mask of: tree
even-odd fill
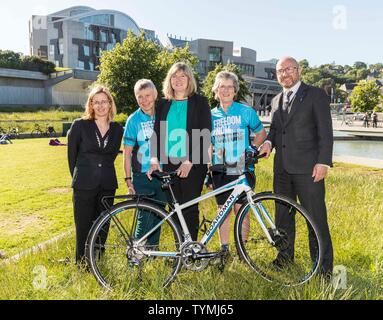
[[[208,99],[210,106],[212,106],[218,102],[215,99],[215,95],[212,91],[216,76],[219,72],[224,71],[229,71],[234,73],[238,76],[239,80],[239,91],[236,96],[236,101],[245,101],[247,96],[251,94],[250,93],[246,81],[243,79],[241,70],[234,64],[228,64],[224,66],[221,64],[217,64],[214,70],[210,71],[205,79],[203,83],[202,92]]]
[[[36,56],[22,56],[21,54],[8,50],[4,51],[0,50],[0,67],[3,68],[15,69],[41,72],[47,75],[55,71],[55,66],[52,62],[46,61]]]
[[[133,90],[135,83],[140,79],[144,78],[151,79],[157,87],[161,83],[162,79],[161,73],[156,66],[158,54],[162,51],[155,43],[145,39],[144,32],[136,37],[133,32],[129,31],[126,38],[122,44],[117,43],[113,50],[102,52],[99,69],[100,71],[97,82],[104,84],[109,88],[115,100],[119,112],[123,112],[132,113],[136,108],[136,101]]]
[[[360,61],[356,61],[354,64],[354,68],[357,69],[367,69],[367,67],[366,63]]]
[[[183,62],[189,64],[193,69],[193,73],[198,85],[199,83],[199,77],[198,73],[194,69],[198,62],[198,57],[191,53],[188,45],[184,47],[175,48],[171,51],[165,50],[167,49],[162,50],[158,57],[158,62],[163,74],[163,79],[164,79],[168,71],[172,65],[178,62]],[[162,89],[162,82],[161,84],[161,91]]]
[[[150,40],[146,40],[143,32],[138,36],[129,30],[127,37],[122,44],[117,44],[111,51],[103,52],[100,61],[100,73],[97,82],[105,84],[110,90],[116,102],[118,111],[129,114],[136,110],[137,104],[134,94],[134,86],[137,81],[142,78],[151,79],[156,86],[160,96],[162,91],[162,83],[166,76],[167,72],[172,64],[179,61],[183,61],[188,63],[193,67],[197,62],[197,58],[190,53],[189,48],[184,48],[176,49],[172,52],[162,48]]]
[[[370,112],[382,102],[382,97],[380,89],[375,80],[366,81],[362,79],[358,84],[353,90],[351,94],[350,99],[351,104],[353,112]]]

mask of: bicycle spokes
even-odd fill
[[[289,202],[274,195],[269,195],[255,201],[254,205],[255,211],[245,207],[239,214],[239,219],[236,225],[236,238],[240,243],[239,247],[240,253],[251,267],[263,277],[270,281],[275,281],[287,285],[295,285],[300,284],[306,281],[316,272],[320,259],[319,240],[317,234],[308,218],[305,210],[292,201]]]

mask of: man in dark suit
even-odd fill
[[[260,152],[268,157],[275,146],[276,152],[274,163],[274,191],[294,199],[298,198],[300,202],[317,225],[322,239],[323,260],[320,269],[320,273],[329,279],[332,273],[333,265],[333,251],[331,238],[327,220],[327,214],[325,202],[325,187],[324,180],[332,163],[333,135],[329,99],[325,92],[321,89],[307,85],[300,80],[300,71],[298,62],[293,57],[285,57],[278,61],[276,68],[278,81],[284,90],[272,100],[272,120],[269,133],[266,141],[261,147]],[[277,213],[276,220],[277,226],[285,230],[292,239],[296,223],[291,215]],[[314,240],[310,239],[310,247]],[[288,253],[293,256],[293,252]]]

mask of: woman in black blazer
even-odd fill
[[[85,253],[85,245],[88,233],[93,223],[104,209],[100,202],[103,196],[114,196],[115,192],[118,187],[114,163],[120,148],[123,132],[123,128],[112,120],[116,114],[116,107],[113,99],[108,89],[103,86],[96,86],[90,93],[87,100],[85,112],[82,118],[74,121],[68,134],[68,159],[69,167],[72,178],[74,217],[76,229],[76,263],[79,264],[84,261]]]
[[[185,203],[201,195],[204,180],[207,172],[208,152],[211,141],[211,114],[207,99],[196,93],[197,85],[191,68],[186,63],[176,63],[171,67],[163,84],[163,91],[165,99],[161,100],[156,108],[156,114],[153,134],[151,140],[151,167],[148,173],[149,179],[153,170],[161,170],[161,163],[165,172],[178,170],[178,177],[172,187],[176,198],[180,204]],[[198,204],[183,211],[192,240],[196,241],[198,236],[199,216]]]

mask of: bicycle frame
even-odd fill
[[[181,205],[177,203],[174,204],[174,210],[170,212],[168,216],[160,222],[140,239],[134,243],[138,247],[144,244],[148,237],[160,227],[163,223],[169,219],[175,214],[178,216],[184,236],[184,241],[182,245],[192,242],[191,236],[183,215],[182,210],[215,196],[228,191],[233,190],[229,197],[216,216],[200,242],[200,243],[206,246],[220,225],[226,218],[231,210],[236,201],[243,192],[245,192],[249,203],[257,220],[270,243],[275,244],[266,226],[264,219],[265,219],[272,229],[276,229],[275,225],[264,207],[260,204],[255,205],[253,199],[254,192],[248,183],[245,175],[243,174],[237,179],[215,190],[197,198]],[[180,253],[174,252],[166,252],[143,250],[142,253],[149,256],[176,257]]]

